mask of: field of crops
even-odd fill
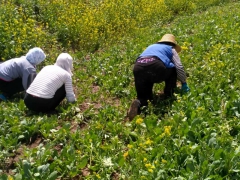
[[[0,4],[0,57],[2,61],[24,54],[31,46],[39,46],[47,52],[47,58],[43,65],[52,64],[61,52],[69,52],[74,58],[74,69],[73,82],[78,101],[73,104],[67,104],[65,100],[57,109],[57,113],[49,114],[37,114],[28,110],[25,106],[21,94],[14,97],[6,102],[0,102],[0,180],[23,180],[27,179],[46,180],[66,180],[91,179],[132,180],[140,179],[153,180],[235,180],[240,179],[240,70],[240,5],[239,1],[201,0],[154,0],[121,0],[107,1],[85,0],[53,0],[46,2],[42,0],[18,0],[6,1],[2,0]],[[126,117],[131,101],[136,97],[132,69],[136,57],[150,44],[159,40],[166,33],[171,33],[175,35],[183,51],[179,54],[186,71],[189,75],[188,83],[191,90],[188,94],[175,93],[176,99],[161,101],[157,99],[156,104],[150,104],[145,113],[130,121]],[[164,84],[155,84],[154,89],[155,93],[162,91]]]

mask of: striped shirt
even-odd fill
[[[184,70],[184,68],[180,60],[180,58],[178,54],[174,48],[172,50],[173,54],[172,61],[175,66],[177,74],[178,80],[182,82],[183,83],[187,82],[186,81],[186,74]]]
[[[50,65],[46,66],[38,73],[36,77],[27,90],[27,93],[38,97],[48,99],[53,98],[56,91],[63,85],[65,85],[66,97],[68,102],[72,102],[76,101],[75,95],[73,91],[71,74],[67,72],[67,71],[56,65]]]

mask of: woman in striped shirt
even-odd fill
[[[152,91],[154,83],[158,83],[165,82],[164,95],[166,97],[171,97],[173,94],[176,87],[176,83],[177,79],[182,83],[182,91],[186,92],[190,90],[186,82],[186,74],[183,66],[181,62],[178,54],[181,50],[181,47],[176,43],[175,38],[172,34],[165,34],[160,41],[147,47],[143,52],[137,59],[135,63],[133,71],[135,82],[135,86],[137,93],[137,98],[132,103],[130,108],[128,112],[128,116],[131,121],[137,114],[140,114],[140,108],[143,106],[147,106],[149,101],[153,100],[153,96]]]
[[[75,102],[76,100],[72,85],[72,80],[73,60],[71,56],[67,53],[61,53],[58,57],[55,64],[46,66],[39,72],[34,80],[30,86],[27,90],[24,100],[26,106],[31,110],[39,112],[46,112],[54,110],[59,105],[62,100],[66,97],[68,102]]]

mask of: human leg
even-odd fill
[[[174,90],[176,87],[177,77],[176,68],[168,68],[166,71],[165,85],[164,92],[165,96],[171,97],[173,95],[174,91]]]
[[[151,72],[144,63],[144,65],[143,65],[139,63],[136,64],[135,64],[133,72],[134,75],[135,87],[137,95],[137,99],[140,101],[140,106],[147,106],[148,104],[148,100],[152,100],[153,95],[152,92],[153,84],[154,84],[151,80]]]
[[[45,112],[49,111],[49,109],[48,105],[51,104],[52,99],[46,99],[34,96],[30,94],[26,93],[24,98],[24,102],[27,108],[33,111],[40,112]]]
[[[3,94],[8,97],[10,97],[17,93],[24,91],[24,88],[22,84],[22,79],[20,78],[18,78],[12,81],[8,81],[10,82],[6,81],[0,80],[0,89]]]
[[[56,92],[53,98],[52,97],[52,101],[50,105],[49,104],[49,109],[51,110],[55,110],[55,109],[61,102],[66,96],[65,85],[64,85],[60,87]]]
[[[164,74],[164,70],[165,68],[163,64],[161,63],[159,59],[154,59],[154,60],[147,63],[140,63],[146,61],[142,60],[142,61],[136,63],[133,70],[134,77],[135,83],[135,87],[137,94],[137,99],[135,99],[132,103],[128,112],[128,116],[131,121],[137,114],[140,114],[141,110],[140,112],[141,107],[146,106],[148,106],[148,101],[152,101],[153,99],[153,93],[152,91],[154,83],[156,83],[162,81],[162,75],[160,74]]]
[[[144,72],[140,72],[143,77],[139,80],[143,79],[145,80],[141,83],[137,83],[135,84],[136,88],[139,95],[139,100],[142,97],[146,100],[142,102],[143,106],[147,106],[148,104],[147,100],[152,101],[153,99],[153,85],[156,83],[160,83],[164,81],[166,77],[166,68],[164,64],[161,60],[157,59],[156,60],[148,63],[145,67],[145,68]]]

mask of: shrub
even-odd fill
[[[26,54],[29,49],[36,46],[47,49],[56,43],[55,37],[47,32],[44,28],[43,24],[37,22],[34,16],[30,16],[26,13],[24,8],[15,5],[10,2],[7,2],[0,6],[0,43],[1,41],[0,48],[0,60],[5,60]]]

